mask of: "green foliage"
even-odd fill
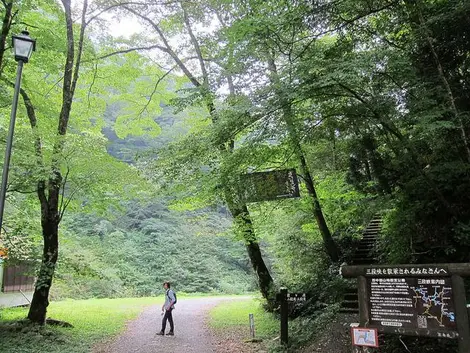
[[[225,232],[229,225],[228,221],[222,214],[210,211],[182,214],[171,211],[163,204],[155,202],[147,205],[132,201],[124,206],[127,211],[119,219],[109,220],[91,215],[78,214],[65,223],[64,238],[52,295],[57,299],[67,298],[118,297],[154,295],[160,293],[162,283],[167,280],[171,282],[176,290],[190,293],[199,292],[217,292],[235,294],[253,289],[248,263],[242,245],[234,243]]]

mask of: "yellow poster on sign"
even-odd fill
[[[8,253],[7,248],[3,247],[0,246],[0,258],[5,259],[7,258]]]

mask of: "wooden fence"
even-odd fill
[[[25,263],[21,263],[16,265],[7,265],[5,264],[3,272],[3,279],[2,292],[6,293],[10,292],[29,291],[34,291],[35,277],[33,276],[34,270],[32,265]]]

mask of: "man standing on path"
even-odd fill
[[[165,335],[166,323],[168,319],[170,326],[170,331],[166,334],[173,337],[174,333],[174,325],[172,315],[172,311],[174,308],[174,304],[176,300],[174,291],[170,289],[171,285],[170,282],[164,282],[162,287],[166,290],[165,298],[165,302],[162,306],[162,314],[164,313],[162,321],[162,328],[158,335]]]

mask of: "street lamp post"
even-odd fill
[[[28,62],[33,51],[35,51],[35,40],[29,37],[29,33],[27,31],[23,31],[20,35],[16,35],[12,36],[12,42],[14,51],[15,59],[18,62],[16,79],[11,113],[9,129],[7,137],[5,154],[2,177],[0,192],[0,233],[1,233],[3,222],[4,208],[5,202],[9,168],[12,146],[16,115],[22,74],[23,64]]]

